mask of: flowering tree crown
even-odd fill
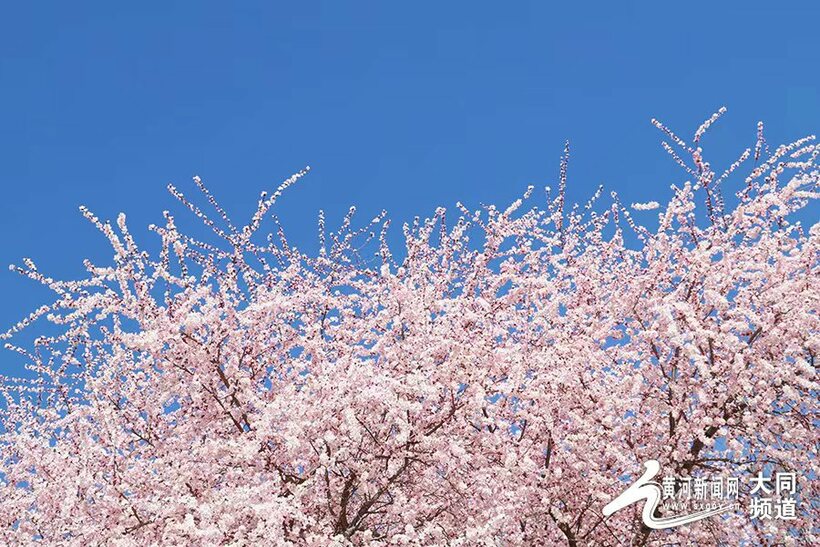
[[[3,377],[0,441],[0,541],[5,544],[116,545],[583,545],[648,544],[656,540],[689,544],[770,540],[805,544],[818,524],[815,500],[818,465],[816,422],[820,224],[806,229],[793,215],[817,199],[819,148],[810,137],[769,151],[760,125],[756,144],[723,172],[708,163],[699,142],[722,109],[686,142],[654,119],[666,137],[663,147],[690,177],[663,208],[654,202],[631,205],[635,211],[658,210],[655,230],[637,223],[615,193],[604,206],[600,188],[585,206],[565,205],[568,148],[562,159],[557,191],[546,190],[546,206],[525,208],[534,188],[507,208],[440,210],[403,228],[406,247],[397,259],[385,241],[389,223],[384,213],[356,229],[353,207],[337,231],[328,233],[319,213],[319,253],[307,254],[290,245],[279,224],[265,239],[259,233],[281,193],[307,172],[297,173],[270,195],[263,193],[248,225],[234,225],[198,177],[193,180],[215,214],[207,213],[172,185],[168,190],[214,232],[216,243],[181,233],[168,211],[163,225],[150,227],[162,240],[158,257],[139,249],[121,214],[114,227],[83,208],[82,213],[109,239],[114,253],[112,265],[86,263],[88,277],[78,281],[52,280],[27,259],[16,270],[53,290],[57,298],[10,329],[5,339],[40,318],[57,325],[60,333],[38,337],[30,348],[7,343],[27,361],[27,378]],[[749,477],[764,467],[798,472],[800,526],[775,525],[733,513],[668,530],[650,530],[640,520],[640,507],[604,517],[601,508],[639,474],[648,459],[678,477],[717,472]],[[738,178],[738,191],[727,206],[725,187]]]

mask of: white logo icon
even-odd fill
[[[642,512],[642,520],[647,527],[658,530],[671,528],[687,524],[734,509],[732,505],[725,505],[678,516],[657,518],[654,516],[658,506],[661,501],[662,493],[661,485],[652,480],[660,470],[660,464],[655,460],[648,460],[644,465],[646,470],[643,475],[623,492],[603,508],[603,514],[607,517],[629,505],[645,499],[645,503]]]

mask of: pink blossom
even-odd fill
[[[795,213],[817,204],[817,147],[810,137],[769,152],[759,130],[757,145],[716,178],[699,142],[720,111],[699,128],[691,145],[655,120],[671,144],[664,145],[692,183],[680,183],[665,207],[653,201],[631,205],[636,211],[660,208],[657,226],[640,226],[616,197],[600,206],[598,191],[584,209],[565,206],[569,146],[560,162],[558,194],[528,209],[533,187],[509,207],[437,209],[433,217],[406,224],[404,250],[389,249],[385,213],[357,229],[352,208],[336,231],[328,233],[319,214],[320,251],[314,256],[294,248],[270,213],[278,197],[308,171],[301,171],[261,198],[247,225],[234,225],[198,177],[194,181],[215,217],[171,185],[169,191],[213,232],[203,239],[183,234],[167,211],[164,224],[151,227],[162,245],[155,257],[142,250],[121,215],[113,226],[83,208],[82,213],[112,244],[110,264],[85,263],[89,274],[83,280],[61,281],[45,276],[30,259],[13,269],[53,290],[56,299],[13,326],[3,338],[28,366],[26,377],[4,377],[0,461],[0,543],[7,545],[312,545],[558,545],[755,543],[761,535],[809,544],[818,525],[816,508],[818,464],[816,424],[820,228],[795,222]],[[603,520],[602,507],[624,487],[620,477],[634,474],[651,458],[677,477],[723,473],[748,478],[768,464],[800,475],[799,525],[790,530],[774,521],[765,531],[741,514],[662,532],[646,530],[635,512],[621,511]],[[720,193],[751,154],[756,161],[731,204]],[[54,323],[29,347],[12,343],[17,332],[43,321]]]

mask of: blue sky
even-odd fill
[[[192,175],[200,175],[236,219],[250,214],[259,194],[307,164],[313,173],[284,195],[277,210],[293,240],[305,249],[315,248],[316,212],[325,209],[330,227],[355,203],[365,222],[383,207],[399,223],[461,200],[472,208],[482,203],[509,204],[530,184],[554,186],[564,139],[571,139],[570,200],[585,200],[599,183],[619,192],[625,202],[667,199],[670,184],[686,180],[659,147],[660,135],[648,122],[656,116],[687,136],[721,104],[730,111],[705,141],[726,161],[754,142],[756,120],[764,120],[772,144],[797,138],[818,130],[818,2],[695,2],[411,2],[244,2],[229,5],[223,2],[6,2],[0,19],[0,264],[29,256],[54,277],[79,277],[84,257],[103,260],[109,255],[105,241],[76,211],[81,203],[107,219],[124,210],[137,237],[150,238],[144,226],[161,220],[162,209],[180,210],[164,188],[169,181],[188,191]],[[3,330],[47,299],[47,292],[4,269],[0,273],[0,324]]]

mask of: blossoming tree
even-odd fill
[[[162,242],[157,257],[140,249],[121,215],[114,226],[81,209],[110,241],[114,253],[111,265],[87,264],[88,278],[76,281],[52,280],[29,260],[15,270],[53,290],[57,297],[8,331],[6,340],[38,320],[54,323],[30,347],[7,343],[28,363],[25,377],[3,377],[0,443],[0,540],[3,544],[96,545],[679,545],[792,543],[805,546],[816,540],[818,452],[816,426],[820,223],[807,229],[794,216],[817,198],[819,146],[810,137],[769,151],[759,126],[757,144],[723,172],[709,165],[699,143],[720,110],[687,143],[661,124],[667,150],[688,176],[649,228],[637,223],[615,194],[603,201],[600,189],[584,207],[565,204],[568,150],[563,159],[556,193],[548,188],[544,207],[523,207],[533,189],[506,209],[457,207],[404,227],[405,249],[393,255],[386,241],[389,222],[383,214],[357,229],[352,208],[337,231],[328,233],[319,214],[319,252],[311,256],[290,245],[278,223],[265,239],[260,232],[281,192],[306,173],[297,173],[271,195],[263,194],[248,225],[235,226],[197,177],[202,199],[193,201],[172,186],[169,191],[215,234],[199,239],[180,232],[171,213],[154,230]],[[740,477],[741,500],[748,490],[748,479],[765,467],[798,473],[796,521],[752,519],[741,510],[668,530],[650,530],[641,519],[641,503],[605,518],[601,508],[624,489],[652,458],[668,473],[682,477],[721,473]],[[648,211],[660,207],[652,202],[631,207]],[[723,199],[731,183],[737,197]],[[198,200],[216,212],[202,212]]]

